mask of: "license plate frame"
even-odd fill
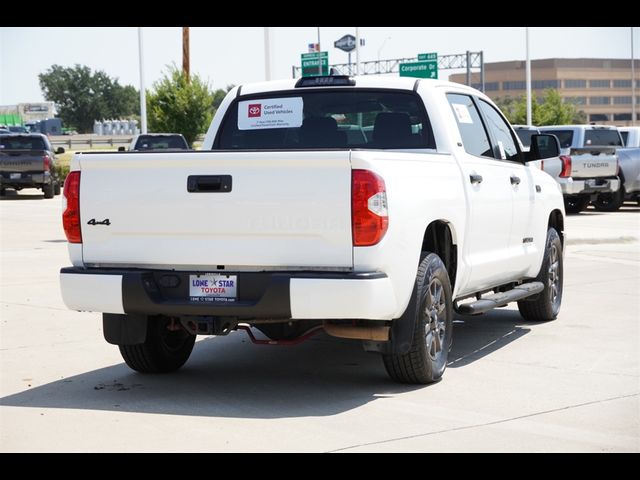
[[[9,177],[10,177],[11,180],[20,179],[22,178],[22,174],[20,173],[10,173]]]
[[[224,303],[237,301],[237,288],[238,284],[237,275],[224,274],[218,273],[205,273],[203,274],[193,274],[189,275],[189,297],[190,301],[199,303],[206,302],[220,302]]]

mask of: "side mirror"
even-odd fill
[[[126,151],[126,147],[122,146],[121,146],[119,147],[118,148],[118,152],[122,152]]]
[[[556,157],[560,155],[560,144],[558,139],[555,135],[547,134],[534,134],[531,138],[531,144],[529,152],[525,156],[525,161],[532,161]]]
[[[62,147],[58,147],[55,152],[57,154],[61,154],[65,153],[65,149]]]

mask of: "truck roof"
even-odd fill
[[[575,124],[571,125],[554,125],[537,127],[540,129],[554,130],[555,129],[575,129],[573,130],[584,129],[586,130],[591,129],[616,129],[617,127],[609,125],[584,125]]]
[[[467,89],[471,92],[477,91],[461,84],[442,80],[426,79],[421,79],[410,77],[404,77],[377,75],[350,76],[354,80],[356,88],[381,88],[407,90],[413,90],[418,80],[422,85],[434,88],[446,86]],[[289,79],[272,81],[249,83],[241,85],[241,95],[293,90],[300,79]],[[327,88],[325,89],[338,88],[335,86],[328,86],[326,87],[313,87],[316,88]]]

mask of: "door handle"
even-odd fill
[[[513,175],[510,177],[510,181],[512,185],[519,185],[521,181],[521,179],[517,176]]]
[[[481,175],[477,174],[471,174],[469,175],[471,184],[477,184],[482,183],[483,179],[483,178]]]
[[[192,175],[188,177],[187,184],[187,192],[195,192],[224,193],[229,193],[232,189],[232,177],[229,175]]]

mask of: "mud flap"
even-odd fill
[[[111,344],[118,345],[134,345],[144,343],[146,339],[147,327],[147,316],[135,314],[115,314],[103,313],[103,333],[106,341]]]
[[[417,305],[417,290],[415,282],[408,306],[400,318],[394,319],[391,323],[390,341],[386,342],[377,342],[377,347],[375,350],[385,354],[405,354],[410,350],[413,339],[415,327],[415,320]]]

